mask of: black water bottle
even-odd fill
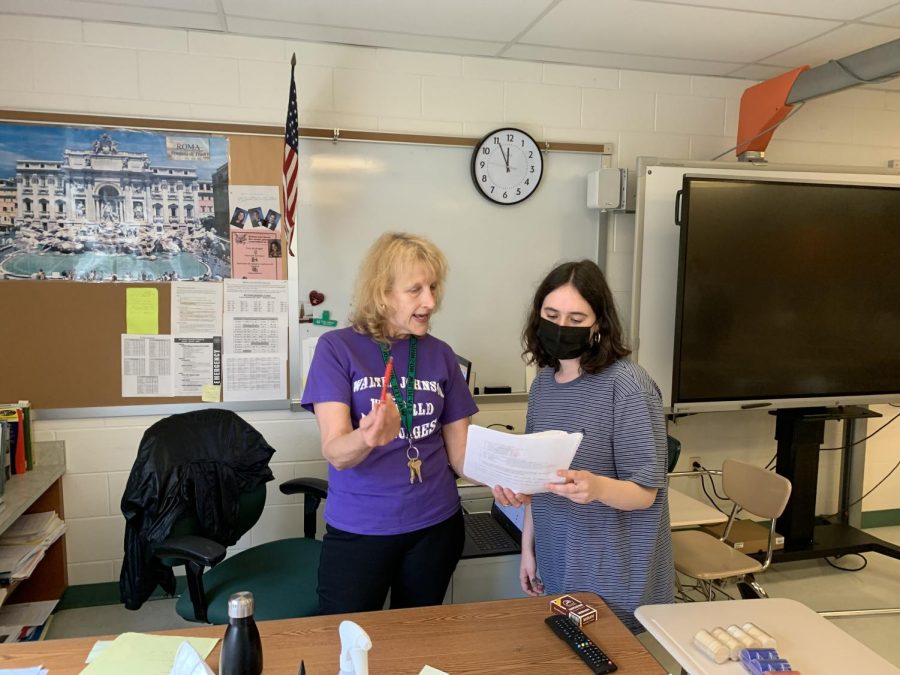
[[[219,664],[219,675],[261,675],[263,668],[263,657],[261,639],[254,618],[254,600],[251,592],[237,592],[230,597],[228,603],[229,624],[224,635]]]

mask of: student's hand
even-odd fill
[[[538,596],[543,594],[544,590],[544,586],[542,581],[537,575],[537,569],[535,555],[533,551],[528,551],[523,548],[521,556],[519,575],[520,584],[523,591],[530,596]]]
[[[384,403],[375,403],[371,412],[363,417],[360,422],[359,428],[363,435],[366,445],[373,448],[387,444],[398,436],[400,429],[400,416],[398,408],[391,397],[387,397]]]
[[[504,506],[510,506],[519,507],[531,502],[531,496],[520,493],[516,493],[507,488],[499,486],[493,486],[492,491],[495,500]]]
[[[565,479],[565,483],[548,483],[546,487],[548,491],[564,497],[576,503],[586,504],[599,499],[604,478],[586,471],[578,470],[558,470],[557,475]]]

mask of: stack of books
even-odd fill
[[[5,477],[16,474],[21,474],[33,468],[33,457],[31,419],[31,407],[29,401],[20,400],[16,403],[0,404],[0,421],[6,422],[9,446],[7,451],[8,457],[4,454],[3,463]]]
[[[65,524],[54,511],[41,513],[25,514],[19,517],[0,537],[0,584],[7,584],[22,579],[28,578],[44,556],[48,548],[65,533]]]

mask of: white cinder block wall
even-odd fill
[[[553,141],[610,142],[615,145],[614,166],[633,168],[636,156],[645,155],[683,159],[709,159],[735,144],[739,96],[752,81],[688,76],[227,36],[212,33],[137,27],[92,22],[3,16],[0,27],[0,109],[10,109],[280,125],[284,120],[290,54],[297,52],[301,125],[308,126],[478,136],[501,124],[520,125],[538,138]],[[159,417],[116,417],[36,422],[36,438],[66,441],[68,470],[64,481],[70,580],[72,584],[117,580],[122,556],[123,521],[117,506],[143,430]],[[886,167],[889,159],[900,158],[900,92],[859,88],[811,102],[778,130],[767,154],[772,162]],[[712,467],[731,454],[766,463],[775,453],[773,418],[762,412],[704,414],[682,419],[672,430],[684,443],[686,456],[698,455]],[[325,474],[314,421],[309,415],[274,411],[246,414],[277,450],[272,466],[278,478]],[[629,308],[634,225],[632,216],[615,216],[609,237],[608,274],[621,307]],[[301,532],[300,504],[279,494],[273,484],[264,516],[242,544],[246,545]],[[900,430],[892,428],[869,441],[866,486],[871,487],[895,464]],[[822,454],[819,513],[836,508],[837,452]],[[865,510],[900,509],[900,476],[894,476],[864,502]],[[506,406],[482,413],[481,423],[503,421],[522,427],[524,410]],[[838,444],[838,425],[829,422],[826,447]],[[897,409],[882,407],[887,420]]]

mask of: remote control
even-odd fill
[[[605,653],[567,616],[557,614],[546,617],[545,622],[559,638],[571,647],[596,675],[600,675],[616,671],[617,667]]]

